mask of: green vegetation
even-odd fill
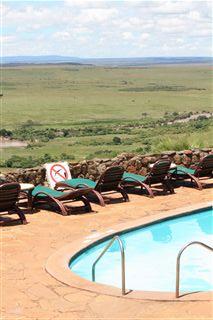
[[[3,162],[3,167],[12,168],[28,168],[37,166],[45,163],[48,162],[60,160],[74,160],[74,156],[70,156],[64,153],[61,154],[59,158],[50,155],[46,153],[43,157],[38,158],[30,156],[26,157],[21,156],[13,155],[8,159]]]
[[[60,159],[74,160],[113,157],[122,152],[135,152],[139,153],[160,152],[164,150],[181,150],[196,147],[208,147],[212,145],[212,121],[205,116],[211,109],[211,70],[207,65],[191,66],[167,66],[139,68],[116,68],[69,66],[34,66],[3,68],[4,80],[3,85],[3,123],[4,127],[0,129],[0,135],[7,139],[28,140],[28,146],[23,148],[7,147],[1,152],[0,167],[31,167],[49,161]],[[176,120],[187,121],[176,124]],[[196,112],[201,115],[196,119]]]
[[[201,90],[207,90],[203,88],[189,88],[184,86],[168,85],[148,85],[150,86],[145,86],[141,88],[140,87],[134,88],[128,88],[120,89],[120,91],[133,92],[144,92],[165,91],[184,91]]]
[[[82,121],[116,120],[133,120],[142,118],[142,113],[146,112],[151,118],[158,118],[163,116],[165,112],[181,112],[211,110],[211,68],[207,65],[172,66],[119,68],[95,67],[77,67],[78,71],[72,72],[75,66],[42,66],[8,67],[3,69],[3,77],[4,81],[2,85],[3,95],[3,119],[4,127],[10,129],[27,122],[29,120],[46,127],[69,126]],[[137,92],[119,91],[123,89],[157,87],[164,90]],[[192,88],[184,91],[165,91],[165,86],[169,88],[180,87]],[[198,88],[206,90],[192,90]]]

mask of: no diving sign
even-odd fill
[[[68,173],[66,167],[61,164],[54,164],[50,169],[50,173],[52,180],[56,183],[60,181],[65,180],[68,178]]]
[[[66,162],[62,162],[58,163],[51,163],[45,164],[45,165],[47,176],[48,181],[51,187],[54,188],[56,183],[67,179],[71,179],[71,176],[68,163]]]

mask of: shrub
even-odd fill
[[[7,138],[12,137],[13,134],[12,131],[7,130],[3,128],[4,129],[0,129],[0,136]]]
[[[117,154],[117,152],[110,150],[99,150],[95,152],[90,154],[85,158],[88,160],[93,159],[97,157],[102,158],[110,157],[111,158],[115,157]]]
[[[198,134],[186,134],[179,136],[173,136],[173,138],[168,137],[157,140],[156,141],[153,145],[153,146],[152,150],[156,152],[166,151],[169,150],[169,151],[174,150],[179,151],[187,149],[200,148],[211,145],[211,135],[207,133],[202,136]],[[205,135],[205,140],[204,138]]]
[[[62,153],[60,157],[61,160],[75,160],[75,156],[73,155],[69,155],[65,153]]]
[[[117,145],[122,143],[121,138],[116,136],[114,137],[113,138],[113,144],[116,144]]]
[[[12,156],[8,160],[7,159],[3,165],[4,167],[17,168],[25,168],[32,167],[37,165],[37,161],[36,161],[30,156],[26,158],[27,157],[22,157],[14,155]]]
[[[76,158],[72,155],[69,155],[65,153],[63,153],[58,157],[45,153],[44,155],[38,158],[33,158],[32,156],[24,157],[13,155],[8,159],[3,162],[1,162],[0,167],[19,168],[31,168],[36,166],[41,165],[47,162],[53,162],[59,160],[73,160]]]
[[[149,145],[145,145],[145,146],[137,148],[134,152],[142,154],[145,154],[151,151],[151,146]]]
[[[26,128],[27,127],[31,127],[35,125],[39,125],[39,123],[29,119],[30,120],[28,120],[22,124],[22,127]]]

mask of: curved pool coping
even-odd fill
[[[180,208],[162,212],[158,214],[148,216],[132,221],[119,224],[116,225],[99,233],[98,232],[83,238],[77,240],[64,246],[49,257],[45,266],[46,271],[56,279],[61,282],[74,288],[75,288],[91,292],[101,294],[119,297],[126,299],[149,300],[172,301],[200,301],[198,300],[209,301],[213,299],[213,291],[203,292],[191,292],[182,294],[179,298],[175,298],[175,292],[166,292],[130,290],[126,295],[121,295],[121,289],[108,285],[93,282],[79,276],[73,272],[69,267],[70,262],[78,256],[79,254],[98,243],[108,239],[117,234],[129,231],[132,229],[136,229],[140,227],[163,221],[168,219],[195,213],[198,210],[209,208],[212,208],[212,203],[209,202]],[[174,284],[174,290],[175,288],[175,282]]]

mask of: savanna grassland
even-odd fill
[[[175,149],[180,150],[192,147],[209,147],[212,143],[211,139],[212,135],[211,119],[201,116],[197,119],[181,123],[175,123],[175,121],[189,117],[193,114],[211,112],[212,104],[212,80],[211,67],[205,64],[201,65],[179,65],[112,68],[108,67],[81,66],[77,65],[50,65],[3,67],[2,100],[2,128],[1,135],[7,138],[27,141],[29,146],[22,148],[6,148],[1,151],[1,166],[6,167],[32,166],[52,159],[71,159],[75,160],[98,157],[112,157],[121,152],[133,152],[144,153]]]

